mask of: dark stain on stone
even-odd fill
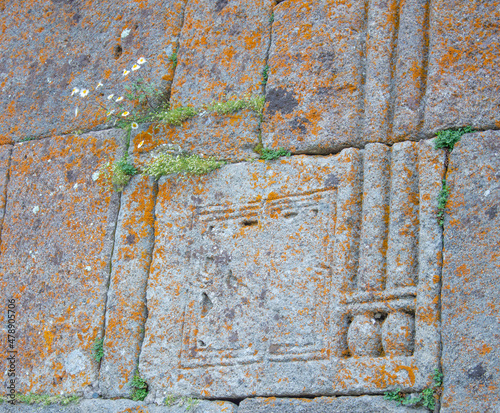
[[[228,0],[217,0],[215,5],[215,9],[216,13],[218,13],[222,11],[227,5],[228,4]]]
[[[231,332],[229,335],[229,341],[232,343],[238,342],[239,340],[238,333],[236,332]]]
[[[225,311],[225,315],[226,319],[231,320],[233,320],[235,317],[235,310],[233,309],[226,309]]]
[[[324,181],[324,188],[327,188],[338,187],[339,181],[338,177],[333,173],[327,175]]]
[[[123,50],[120,44],[118,44],[114,46],[113,52],[115,59],[117,59],[122,55],[123,51]]]
[[[78,176],[77,173],[72,170],[68,170],[67,172],[66,170],[66,177],[68,181],[68,182],[72,183],[76,181]]]
[[[496,205],[493,206],[485,211],[485,213],[491,221],[493,219],[497,216],[498,209],[498,206]]]
[[[482,365],[482,363],[480,363],[473,368],[472,368],[467,371],[467,376],[471,379],[478,381],[483,380],[485,375],[486,371]]]
[[[37,231],[41,224],[41,222],[40,218],[38,218],[34,221],[32,229],[33,231]]]
[[[129,234],[126,238],[126,244],[128,245],[132,245],[134,244],[136,240],[136,236],[133,234]]]
[[[289,124],[292,130],[293,129],[297,129],[303,134],[307,133],[307,129],[305,125],[305,123],[310,123],[310,121],[304,118],[299,118],[297,117],[290,121]]]
[[[278,111],[282,113],[287,114],[292,113],[298,105],[298,101],[294,96],[293,92],[287,90],[283,88],[277,88],[275,89],[270,89],[266,95],[266,99],[269,103],[267,109],[267,110],[271,116],[274,116]]]
[[[51,257],[49,261],[53,264],[56,265],[60,265],[62,262],[63,258],[63,254],[61,250],[57,249],[56,248],[56,253]]]

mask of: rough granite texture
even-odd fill
[[[285,398],[281,399],[272,397],[270,398],[255,398],[243,400],[238,407],[238,413],[344,413],[395,413],[420,412],[425,413],[430,411],[425,408],[410,408],[399,405],[392,401],[385,401],[382,396],[359,396],[357,397],[322,397],[311,399],[289,399]]]
[[[129,70],[139,57],[145,57],[148,61],[139,72],[131,72],[128,77],[132,80],[142,76],[157,82],[164,81],[163,87],[168,89],[173,77],[173,65],[169,58],[176,49],[185,4],[186,0],[145,0],[118,2],[114,0],[87,1],[81,0],[14,0],[0,3],[0,11],[3,17],[0,26],[0,114],[0,144],[19,140],[24,137],[41,135],[50,136],[80,129],[87,130],[103,122],[105,111],[99,111],[89,106],[89,102],[95,102],[98,94],[120,94],[124,68]],[[73,87],[90,89],[90,93],[86,98],[70,97]],[[105,85],[96,92],[94,89],[100,81]],[[76,106],[80,112],[75,119]]]
[[[71,393],[85,390],[97,380],[98,367],[91,354],[94,340],[102,334],[113,239],[119,204],[117,195],[103,191],[91,177],[98,164],[110,156],[117,156],[122,150],[116,142],[120,132],[111,130],[80,136],[57,137],[15,145],[12,152],[0,256],[0,281],[2,303],[12,298],[16,300],[16,337],[15,348],[18,352],[16,367],[16,388],[18,392],[57,393]],[[2,358],[0,371],[2,383],[6,381],[6,359]],[[6,337],[6,330],[2,324],[2,337]]]
[[[452,152],[447,177],[450,192],[444,229],[444,258],[442,300],[443,319],[442,324],[444,389],[441,412],[498,412],[500,408],[500,291],[500,132],[490,131],[465,135]]]
[[[432,2],[429,56],[425,122],[425,129],[427,133],[446,128],[470,125],[479,129],[500,128],[500,81],[500,45],[498,27],[500,16],[500,2],[496,0],[480,1],[438,0]]]
[[[339,2],[331,0],[309,1],[281,2],[275,9],[271,48],[269,58],[269,81],[266,88],[266,107],[263,126],[263,142],[270,147],[284,147],[295,152],[324,153],[350,146],[362,146],[368,142],[394,142],[422,137],[423,101],[426,85],[429,2],[425,0],[409,0],[404,2],[371,0],[367,3],[357,0]]]
[[[1,242],[1,238],[3,218],[5,213],[6,200],[7,186],[9,176],[9,172],[10,158],[12,150],[12,145],[2,145],[0,148],[0,244]]]
[[[179,43],[178,62],[172,87],[171,107],[186,106],[200,107],[205,104],[226,99],[242,98],[246,95],[262,95],[262,72],[266,63],[266,54],[269,42],[270,19],[273,0],[197,0],[188,2]],[[187,121],[181,126],[162,127],[155,135],[151,130],[134,141],[135,149],[141,141],[145,141],[142,152],[158,141],[179,144],[186,150],[213,155],[226,159],[241,160],[258,156],[252,151],[259,142],[259,114],[246,110],[233,115],[208,115]]]
[[[419,390],[428,384],[430,374],[437,365],[439,350],[439,279],[441,259],[441,232],[436,220],[436,200],[444,171],[443,152],[433,150],[432,141],[417,143],[404,142],[385,149],[391,154],[374,171],[383,169],[390,182],[390,189],[368,184],[364,191],[385,193],[387,216],[373,216],[361,203],[363,160],[371,156],[369,150],[348,149],[335,156],[314,158],[302,156],[270,162],[262,161],[230,165],[203,177],[185,181],[174,177],[160,180],[156,209],[155,244],[147,294],[148,310],[145,339],[140,358],[140,372],[150,385],[152,391],[201,397],[239,398],[252,395],[351,394],[380,392],[400,387],[406,390]],[[360,244],[386,263],[384,270],[371,272],[360,257]],[[371,232],[376,220],[389,223],[384,231]],[[383,238],[381,249],[368,241],[377,237]],[[370,278],[379,280],[371,286]]]
[[[7,413],[87,413],[91,412],[102,413],[237,413],[237,406],[232,403],[225,401],[199,401],[196,407],[188,409],[186,404],[182,405],[175,405],[170,407],[151,404],[147,404],[130,400],[115,400],[87,399],[75,404],[71,404],[66,406],[54,405],[47,406],[35,405],[18,405],[12,406],[6,403],[0,404],[0,411]]]
[[[99,388],[103,397],[130,397],[130,388],[127,384],[131,381],[137,368],[147,314],[146,305],[146,288],[154,240],[154,228],[155,183],[150,177],[135,176],[122,193],[115,239],[111,276],[106,307],[106,322],[104,346],[104,356],[100,367]]]

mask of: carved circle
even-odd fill
[[[376,357],[380,356],[382,346],[381,345],[381,336],[380,325],[371,314],[356,315],[353,319],[349,329],[347,338],[350,354],[356,357]]]
[[[410,356],[413,354],[414,346],[414,335],[415,327],[414,316],[403,312],[395,312],[390,314],[389,314],[382,327],[382,342],[385,353],[389,356]]]

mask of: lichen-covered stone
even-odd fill
[[[430,39],[425,121],[425,130],[428,132],[455,127],[470,125],[479,129],[500,128],[500,81],[500,44],[497,23],[500,19],[499,1],[478,1],[438,0],[432,2],[432,9],[430,27]]]
[[[441,412],[492,412],[500,410],[500,319],[500,248],[500,132],[491,131],[465,135],[452,152],[447,177],[450,194],[447,205],[444,229],[444,258],[442,300],[443,319],[442,324],[444,389]]]
[[[202,397],[240,398],[252,395],[350,394],[381,392],[391,389],[420,390],[429,383],[429,375],[438,364],[439,348],[439,320],[438,303],[441,243],[440,229],[435,217],[437,199],[444,170],[443,152],[434,150],[431,140],[418,143],[400,143],[384,149],[388,154],[377,161],[370,150],[346,149],[338,155],[318,158],[302,156],[271,161],[229,165],[206,176],[187,180],[171,177],[160,179],[156,210],[155,243],[147,294],[148,314],[145,339],[140,359],[140,372],[154,391]],[[363,187],[363,162],[373,163],[367,170],[375,176],[386,175],[388,185]],[[371,270],[363,262],[369,255],[360,253],[360,246],[381,257],[374,261],[388,264]],[[369,193],[370,205],[379,198],[381,215],[363,207],[362,191]],[[406,208],[403,215],[390,198],[397,200]],[[385,227],[373,220],[387,221]],[[372,247],[369,240],[379,236]],[[418,237],[419,247],[411,240]],[[372,276],[377,282],[367,282]]]
[[[357,397],[322,397],[311,399],[276,398],[272,397],[268,398],[256,398],[246,399],[241,402],[238,409],[238,413],[325,413],[390,413],[429,412],[426,408],[422,407],[418,408],[414,407],[409,408],[401,405],[393,401],[387,401],[381,396],[359,396]]]
[[[295,2],[280,2],[275,9],[269,63],[269,80],[266,87],[266,104],[263,127],[263,140],[266,146],[287,148],[295,152],[326,153],[350,146],[360,147],[369,142],[396,142],[410,138],[414,140],[422,137],[423,99],[426,86],[426,59],[429,5],[427,0],[408,0],[404,2],[371,0],[367,2],[353,0],[340,2],[331,0],[316,1],[308,0]]]
[[[2,145],[0,148],[0,244],[1,242],[1,235],[3,219],[5,213],[6,197],[7,186],[9,173],[10,158],[12,149],[12,145]]]
[[[0,404],[0,409],[6,413],[86,413],[90,412],[107,413],[184,413],[188,412],[195,413],[236,413],[238,407],[232,403],[225,401],[207,401],[205,400],[193,401],[189,411],[187,401],[174,406],[162,406],[129,400],[124,399],[118,400],[86,399],[75,404],[71,404],[66,406],[56,405],[45,406],[41,405],[16,405],[12,406],[6,403]]]
[[[12,152],[0,256],[0,282],[2,302],[12,299],[16,302],[16,337],[14,346],[17,353],[16,372],[16,391],[23,393],[71,393],[84,390],[95,384],[98,364],[92,358],[92,347],[95,339],[101,336],[104,325],[104,314],[114,231],[118,210],[118,195],[104,192],[91,176],[107,157],[119,157],[122,150],[118,144],[121,132],[108,131],[79,136],[55,137],[38,141],[16,144]],[[1,378],[3,383],[8,379],[5,366],[6,358],[2,358]]]
[[[200,107],[211,102],[262,94],[262,72],[264,68],[269,41],[270,19],[273,0],[197,0],[188,2],[181,34],[178,55],[178,62],[172,87],[171,107],[184,106]],[[183,125],[163,128],[156,136],[159,141],[179,144],[186,150],[217,156],[221,158],[242,160],[258,156],[252,151],[259,142],[259,114],[246,110],[233,115],[207,115],[186,121]],[[145,139],[141,137],[135,144]]]
[[[184,7],[186,0],[155,0],[127,1],[101,0],[97,3],[85,1],[15,0],[3,3],[0,7],[2,15],[0,50],[0,115],[2,119],[0,126],[0,144],[28,136],[49,136],[79,129],[89,129],[105,120],[104,111],[88,105],[99,94],[122,93],[122,84],[143,76],[157,82],[164,82],[161,87],[168,89],[173,76],[173,63],[168,59],[176,49]],[[132,66],[141,56],[148,60],[138,72],[132,72],[126,77],[121,76],[125,69],[130,71]],[[74,87],[90,89],[90,94],[85,98],[70,95]],[[101,89],[94,90],[100,81],[105,85]],[[75,118],[75,110],[78,106],[79,112]]]
[[[146,288],[154,240],[154,219],[155,185],[151,177],[136,176],[132,179],[122,193],[120,210],[116,230],[110,283],[106,305],[106,322],[104,346],[104,357],[100,365],[99,387],[103,397],[130,397],[130,382],[135,374],[138,363],[140,348],[144,334],[144,328],[146,317]]]

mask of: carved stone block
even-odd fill
[[[337,155],[322,158],[302,156],[270,162],[234,164],[203,177],[185,181],[173,177],[160,180],[156,211],[155,246],[147,296],[149,313],[139,369],[154,390],[211,397],[244,397],[252,395],[329,394],[375,393],[399,387],[416,391],[428,385],[428,376],[437,365],[439,351],[438,312],[441,236],[435,214],[444,166],[442,152],[434,150],[430,141],[400,143],[390,148],[378,144],[368,145],[365,150],[347,149]]]

